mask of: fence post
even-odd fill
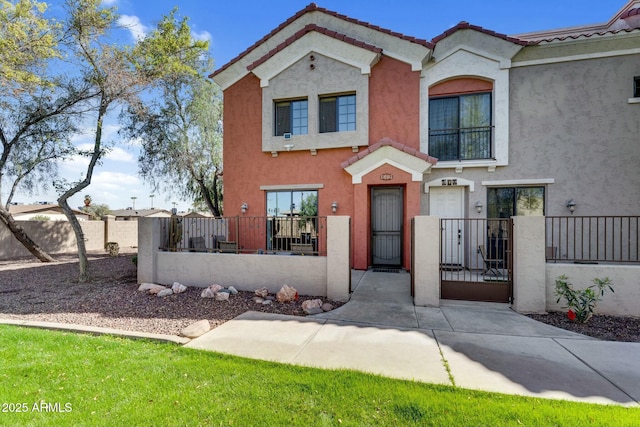
[[[349,225],[350,217],[346,216],[329,216],[327,219],[327,276],[327,297],[337,301],[346,301],[349,297],[350,277],[351,273],[350,266],[350,242],[351,234]]]
[[[104,240],[102,246],[104,248],[107,242],[116,241],[113,237],[115,230],[115,216],[111,215],[106,215],[101,218],[104,223]]]
[[[416,216],[414,219],[414,234],[412,237],[414,241],[414,254],[415,260],[412,271],[414,283],[414,304],[417,306],[427,306],[438,307],[440,304],[440,282],[439,278],[440,274],[439,266],[440,250],[440,218],[432,216]]]
[[[513,217],[513,290],[514,300],[513,305],[516,312],[542,313],[546,311],[546,270],[545,247],[545,217],[541,216]]]

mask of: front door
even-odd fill
[[[403,214],[403,189],[400,187],[373,187],[371,195],[371,227],[372,237],[371,241],[373,265],[390,266],[400,266],[402,262],[402,236]]]
[[[455,187],[430,187],[430,215],[442,218],[455,218],[459,219],[464,217],[464,186]],[[464,221],[448,221],[443,226],[441,239],[442,257],[442,263],[449,265],[463,265],[464,261]]]

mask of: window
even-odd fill
[[[508,218],[512,216],[525,216],[544,215],[544,209],[545,187],[508,187],[504,188],[488,188],[487,214],[489,218]]]
[[[462,160],[487,159],[492,157],[491,148],[491,120],[491,93],[476,93],[474,94],[429,99],[429,154],[441,161],[452,160]]]
[[[335,132],[350,131],[356,130],[356,94],[348,95],[325,97],[320,97],[319,108],[319,133]]]
[[[275,136],[281,136],[286,133],[290,133],[295,135],[308,134],[308,102],[305,98],[304,100],[282,101],[277,101],[275,104]]]
[[[640,98],[640,76],[636,76],[635,78],[634,76],[634,88],[633,97],[636,98]]]
[[[277,251],[291,251],[296,244],[306,245],[314,251],[317,251],[318,221],[316,217],[318,212],[318,192],[314,190],[285,190],[281,191],[266,191],[267,209],[267,249]]]

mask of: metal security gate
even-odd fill
[[[511,302],[513,294],[512,247],[512,220],[508,218],[491,219],[443,218],[440,222],[441,235],[440,242],[441,249],[440,256],[441,298],[446,299],[499,302]],[[450,263],[451,258],[461,260],[463,263]],[[460,237],[451,240],[451,235]]]
[[[374,266],[400,266],[402,262],[402,236],[403,214],[403,191],[401,187],[373,187],[371,194],[371,236],[372,262]]]

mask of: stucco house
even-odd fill
[[[136,221],[140,218],[145,217],[170,217],[171,213],[164,209],[134,209],[128,208],[126,209],[112,210],[110,215],[113,215],[117,221]]]
[[[39,203],[37,204],[13,204],[9,205],[9,211],[16,221],[27,221],[43,217],[47,218],[54,221],[69,221],[59,205],[51,203]],[[76,209],[72,209],[77,219],[81,221],[89,220],[91,216],[84,212]]]
[[[447,218],[491,218],[527,215],[635,215],[640,211],[640,0],[632,0],[601,24],[506,36],[464,21],[430,40],[404,35],[310,4],[211,75],[224,91],[224,215],[283,216],[315,197],[318,216],[345,215],[351,216],[352,268],[363,269],[376,265],[411,267],[410,220],[417,215],[432,215]],[[453,233],[446,238],[461,238]]]

